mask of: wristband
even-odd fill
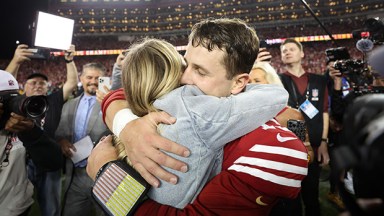
[[[329,141],[328,138],[322,138],[321,141],[323,141],[327,143],[327,145]]]
[[[67,63],[69,63],[73,62],[73,58],[72,60],[69,60],[65,59],[66,64]]]
[[[105,121],[106,115],[106,111],[109,106],[113,101],[118,100],[125,100],[125,97],[124,92],[122,88],[119,89],[110,91],[107,95],[106,94],[103,100],[102,99],[101,108],[103,116],[103,122],[106,123]]]
[[[92,195],[96,201],[102,208],[105,213],[110,216],[115,215],[132,215],[141,202],[144,198],[150,187],[150,185],[141,177],[139,173],[126,163],[124,161],[116,160],[117,161],[112,161],[104,165],[99,171],[96,179],[92,188]]]
[[[134,115],[130,109],[126,108],[125,109],[119,110],[115,115],[113,120],[113,124],[112,131],[115,135],[119,137],[119,135],[126,125],[127,124],[133,120],[137,119],[139,117],[135,115]]]

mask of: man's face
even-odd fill
[[[32,96],[41,95],[46,95],[48,90],[48,84],[46,80],[41,77],[35,77],[26,81],[24,88],[26,96],[28,97]]]
[[[88,95],[95,95],[98,88],[98,79],[101,75],[101,73],[99,70],[92,68],[88,68],[84,69],[83,73],[80,78],[84,91],[85,94]]]
[[[232,88],[234,84],[234,79],[228,80],[226,76],[226,69],[223,63],[223,57],[225,52],[216,48],[215,50],[209,51],[205,48],[201,46],[193,47],[191,43],[189,43],[186,49],[186,52],[184,56],[187,66],[181,78],[181,84],[195,85],[206,94],[214,96],[221,97],[230,96]]]
[[[281,55],[282,61],[284,64],[301,63],[301,60],[304,56],[304,54],[300,49],[295,43],[287,43],[281,47]]]

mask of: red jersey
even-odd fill
[[[208,182],[204,188],[193,203],[188,205],[183,209],[178,209],[168,206],[159,204],[151,200],[145,201],[136,212],[135,215],[268,215],[274,205],[279,198],[295,198],[299,193],[301,186],[301,182],[306,175],[308,163],[307,158],[307,151],[303,143],[290,131],[275,121],[271,120],[257,129],[225,146],[224,152],[223,171]]]

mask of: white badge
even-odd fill
[[[314,105],[313,107],[313,105],[308,99],[306,100],[300,105],[300,109],[311,119],[315,116],[316,116],[319,111],[318,110]]]

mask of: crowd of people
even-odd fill
[[[33,54],[24,43],[16,48],[13,59],[1,62],[0,81],[0,130],[0,214],[15,216],[28,215],[33,201],[33,188],[42,215],[126,215],[131,212],[140,215],[322,215],[319,200],[319,180],[321,169],[331,163],[328,148],[330,143],[345,144],[329,139],[329,132],[334,129],[330,119],[339,119],[344,107],[340,73],[326,58],[324,51],[331,46],[329,42],[301,43],[289,37],[281,44],[259,49],[260,41],[257,32],[241,19],[220,18],[201,21],[193,25],[183,57],[172,44],[164,40],[145,38],[137,41],[117,56],[75,56],[76,47],[72,44],[63,56],[47,60],[30,59]],[[27,98],[38,96],[45,98],[49,107],[42,115],[31,116],[9,105],[9,96]],[[137,199],[128,203],[122,194],[137,195],[137,185],[123,182],[142,179],[148,183],[147,199]],[[113,88],[100,91],[98,77],[111,76]],[[352,58],[359,55],[352,46],[353,40],[341,42],[349,47]],[[305,122],[304,135],[289,123]],[[338,195],[337,186],[331,193]],[[22,96],[16,96],[22,87]]]
[[[47,59],[34,59],[31,61],[24,62],[20,67],[18,75],[19,86],[24,90],[24,83],[27,77],[31,74],[37,72],[45,74],[48,78],[49,92],[55,91],[61,87],[65,81],[65,63],[61,57],[54,57]],[[327,48],[336,47],[330,42],[308,42],[303,44],[306,47],[305,52],[305,57],[302,61],[302,65],[308,72],[312,73],[323,74],[326,68],[326,58],[325,51]],[[87,40],[78,40],[77,50],[90,50],[83,44],[94,44],[90,47],[95,47],[95,44],[99,44],[96,49],[123,49],[128,48],[130,43],[125,42],[120,43],[112,39],[108,40],[96,38],[87,38]],[[106,68],[106,76],[111,76],[113,65],[117,55],[97,55],[95,56],[77,56],[76,60],[80,66],[93,61],[102,63]],[[276,69],[278,73],[281,73],[284,64],[281,60],[280,49],[278,44],[268,46],[268,50],[272,56],[271,65]],[[337,45],[348,48],[350,54],[352,59],[362,59],[362,53],[355,48],[355,40],[340,40]],[[0,67],[5,68],[10,60],[2,59],[0,62]],[[188,42],[183,41],[183,43],[179,43],[179,45],[184,45]],[[78,71],[82,68],[78,65]]]

